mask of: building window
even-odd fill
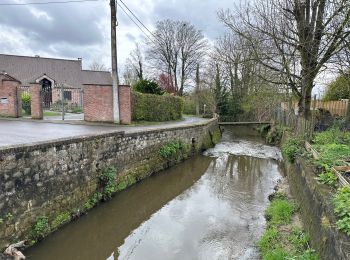
[[[71,101],[72,99],[72,92],[70,91],[64,91],[63,96],[64,96],[64,100],[66,100]]]

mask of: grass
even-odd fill
[[[45,111],[44,110],[43,115],[48,117],[53,116],[61,116],[61,113],[60,112],[50,111]]]
[[[294,204],[285,199],[276,199],[271,202],[271,203],[269,207],[266,211],[266,217],[269,221],[270,223],[275,225],[284,224],[288,224],[291,220],[292,216],[295,211],[295,207],[296,208]]]
[[[313,260],[319,259],[318,255],[309,246],[309,236],[293,223],[293,217],[296,212],[296,205],[285,197],[277,194],[274,198],[266,211],[267,225],[266,231],[258,242],[258,246],[260,250],[263,260],[301,259]]]

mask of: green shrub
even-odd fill
[[[106,200],[110,199],[112,197],[113,193],[115,193],[117,189],[117,184],[116,186],[115,181],[117,176],[117,172],[115,168],[114,167],[110,167],[106,169],[102,171],[102,172],[99,176],[100,185],[103,189],[103,199]]]
[[[33,239],[36,241],[41,239],[45,237],[50,231],[49,219],[45,216],[39,217],[37,221],[32,228],[31,237]]]
[[[290,162],[294,162],[295,159],[297,155],[301,152],[302,144],[302,140],[298,138],[290,138],[282,147],[282,151],[284,155],[285,155]]]
[[[168,121],[181,119],[183,111],[184,103],[182,98],[176,96],[168,95],[159,96],[158,95],[145,94],[134,92],[132,94],[132,117],[134,121]]]
[[[343,187],[339,189],[338,190],[333,200],[334,207],[334,211],[337,216],[339,219],[337,222],[337,228],[342,231],[346,233],[349,237],[350,235],[350,188],[348,187]]]
[[[30,115],[31,113],[31,97],[28,93],[24,92],[23,91],[21,96],[22,104],[22,108],[25,112],[26,114]]]
[[[325,145],[334,143],[341,144],[345,144],[350,145],[350,133],[348,132],[342,131],[338,128],[333,128],[326,131],[318,133],[315,134],[313,141],[316,145]]]
[[[328,144],[320,146],[316,146],[316,149],[319,151],[320,157],[316,162],[316,164],[325,168],[329,168],[332,166],[338,165],[342,165],[343,164],[342,160],[348,160],[350,157],[350,145],[331,143],[333,144]]]
[[[101,200],[103,197],[102,193],[98,192],[96,192],[84,203],[83,207],[87,210],[89,210],[96,206]]]
[[[272,145],[278,145],[280,142],[282,138],[284,129],[283,127],[278,125],[279,126],[273,126],[268,132],[266,136],[266,143]]]
[[[343,99],[347,99],[349,97],[350,93],[350,83],[349,76],[347,75],[340,75],[332,82],[328,85],[324,99],[326,101]]]
[[[174,141],[164,145],[160,148],[159,153],[164,159],[170,159],[175,158],[178,154],[178,153],[182,151],[187,152],[190,146],[180,140],[177,141]]]
[[[192,96],[187,96],[183,98],[184,100],[184,114],[189,115],[196,115],[196,105],[195,98]]]
[[[63,213],[59,215],[53,220],[51,225],[53,230],[54,229],[55,229],[66,223],[67,223],[71,220],[71,216],[70,213],[66,212],[64,213]]]
[[[271,203],[269,207],[266,211],[266,216],[270,223],[275,224],[286,224],[290,222],[292,216],[295,211],[295,205],[287,200],[283,199],[274,199]]]
[[[330,185],[328,186],[336,187],[338,182],[338,178],[333,172],[329,171],[321,173],[317,179],[323,184]]]
[[[133,87],[134,90],[141,93],[148,94],[153,94],[160,95],[164,94],[164,92],[159,86],[157,82],[150,80],[144,79],[146,80],[139,80],[138,83],[137,81]]]

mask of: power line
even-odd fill
[[[67,0],[65,1],[57,1],[41,2],[37,2],[19,3],[0,3],[0,6],[19,6],[36,5],[41,5],[58,4],[76,3],[87,2],[97,2],[101,0]]]
[[[129,14],[123,7],[122,5],[121,5],[117,2],[118,5],[121,9],[128,17],[141,31],[150,41],[154,42],[154,40],[150,38],[150,37],[141,27]]]
[[[134,13],[123,1],[124,0],[120,0],[120,1],[127,9],[133,16],[134,17],[135,17],[140,24],[154,37],[156,38],[154,34],[152,34],[154,33],[150,31],[144,24]]]

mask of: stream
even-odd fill
[[[242,127],[225,127],[222,141],[214,148],[208,150],[203,154],[153,176],[116,195],[111,201],[102,204],[78,220],[67,225],[41,242],[25,251],[27,259],[73,260],[88,259],[96,260],[131,259],[149,259],[153,260],[174,259],[259,259],[259,253],[255,245],[265,228],[264,212],[268,205],[268,195],[272,193],[275,186],[282,175],[280,150],[275,147],[267,146],[253,129]]]

